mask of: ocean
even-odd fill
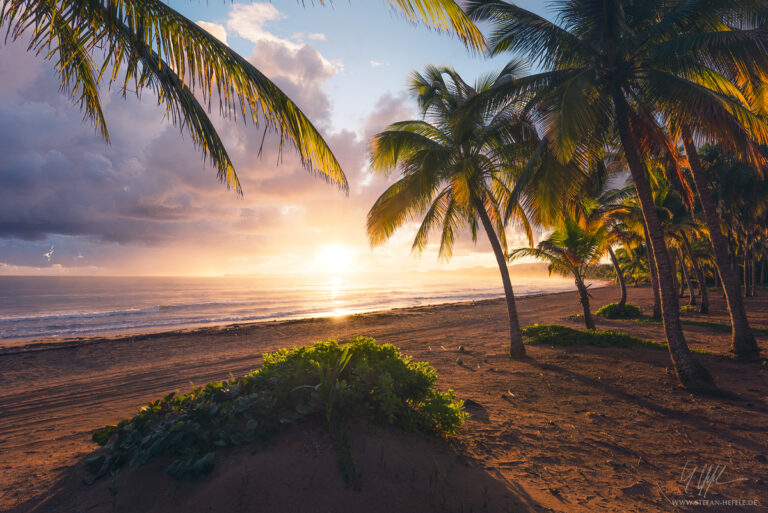
[[[81,337],[112,336],[271,320],[347,315],[388,309],[503,297],[503,289],[497,272],[464,274],[445,271],[434,275],[415,273],[395,279],[352,277],[309,278],[291,277],[227,277],[205,278],[173,277],[44,277],[0,276],[0,347]],[[526,278],[512,276],[517,296],[574,290],[572,280],[544,277]]]

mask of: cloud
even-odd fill
[[[325,34],[319,33],[312,33],[307,35],[307,37],[312,40],[322,41],[326,41],[327,39]]]
[[[268,3],[259,3],[255,2],[250,4],[232,4],[227,21],[227,27],[238,36],[255,43],[266,42],[279,44],[295,50],[299,48],[299,44],[279,37],[267,31],[264,26],[267,22],[280,20],[286,17],[273,5]]]
[[[225,44],[227,44],[227,37],[226,30],[224,26],[220,24],[203,21],[198,21],[197,24]]]
[[[378,67],[385,66],[385,63],[373,60],[370,60],[370,66],[375,68]]]
[[[274,5],[267,3],[253,3],[251,4],[233,4],[230,9],[226,25],[231,32],[255,44],[249,61],[284,90],[313,120],[321,120],[318,125],[329,119],[331,106],[329,98],[319,90],[327,81],[342,69],[342,62],[330,62],[316,48],[302,42],[303,33],[294,33],[290,39],[281,38],[265,29],[267,23],[281,20],[286,17]],[[320,40],[323,34],[308,34],[309,39]]]
[[[346,197],[332,186],[307,174],[289,144],[280,152],[280,140],[272,134],[264,138],[263,128],[222,120],[215,113],[211,116],[236,166],[247,197],[241,199],[215,180],[215,170],[203,164],[200,153],[163,116],[163,110],[152,101],[140,101],[105,89],[101,92],[113,144],[107,145],[82,118],[82,112],[57,90],[58,81],[50,64],[23,50],[23,41],[0,47],[0,62],[4,68],[24,70],[10,86],[4,81],[0,90],[0,219],[0,262],[5,262],[5,271],[52,266],[47,257],[55,241],[56,263],[72,268],[89,269],[106,266],[117,272],[144,272],[149,261],[168,263],[151,270],[176,274],[209,266],[213,272],[226,272],[225,260],[243,254],[257,255],[302,244],[300,236],[285,242],[285,233],[300,233],[306,229],[315,237],[315,227],[305,228],[304,216],[312,215],[312,223],[342,219],[341,208],[310,214],[304,204],[306,198],[315,198],[314,209],[324,201],[344,203]],[[317,126],[329,125],[330,100],[322,88],[335,71],[315,48],[305,45],[296,50],[262,40],[257,65],[271,73],[275,81],[295,99]],[[356,144],[354,132],[333,139],[342,149]]]
[[[260,42],[253,50],[253,56],[248,58],[250,62],[268,76],[317,124],[322,125],[330,119],[331,103],[329,97],[321,91],[325,83],[337,73],[337,68],[323,57],[316,49],[308,45],[303,46],[297,50],[278,44],[270,42]]]
[[[214,112],[211,117],[232,158],[246,193],[242,199],[216,181],[215,170],[203,163],[200,152],[166,119],[149,94],[142,101],[104,88],[101,93],[113,143],[107,145],[82,118],[82,113],[58,88],[58,80],[52,66],[24,50],[23,41],[0,46],[0,69],[16,71],[0,82],[0,217],[0,273],[67,272],[127,274],[207,274],[290,271],[299,269],[312,248],[332,244],[348,245],[367,255],[371,270],[400,270],[405,266],[433,267],[436,261],[431,253],[418,260],[407,260],[414,227],[403,227],[388,244],[369,252],[365,229],[366,213],[377,196],[396,178],[371,174],[367,160],[367,141],[391,122],[417,117],[413,104],[405,93],[388,93],[375,100],[362,126],[343,129],[331,126],[331,101],[323,88],[340,70],[313,47],[268,34],[263,24],[283,17],[271,4],[235,5],[225,26],[210,23],[202,26],[213,33],[220,27],[223,37],[245,33],[255,42],[249,59],[292,97],[320,129],[346,172],[351,186],[349,196],[306,172],[288,144],[280,153],[278,137],[257,127],[220,119]],[[472,249],[471,243],[460,238],[458,247]],[[55,247],[50,263],[44,255]]]

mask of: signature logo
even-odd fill
[[[691,493],[696,492],[697,496],[705,498],[714,485],[725,485],[747,480],[747,478],[740,478],[728,480],[723,479],[727,468],[725,465],[719,465],[706,464],[701,466],[697,465],[693,465],[690,461],[686,461],[681,473],[680,482],[685,484],[685,493]]]

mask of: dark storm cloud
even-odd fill
[[[57,80],[47,64],[42,64],[30,53],[19,51],[19,44],[0,48],[1,70],[26,69],[11,87],[6,83],[0,91],[0,235],[38,241],[52,233],[87,235],[125,241],[143,237],[143,229],[131,227],[132,221],[172,221],[193,216],[200,197],[216,187],[212,169],[204,169],[200,154],[186,138],[162,119],[162,110],[149,98],[142,103],[131,97],[125,101],[116,94],[104,93],[108,123],[114,144],[107,146],[81,118],[81,112],[56,90]],[[282,51],[277,45],[258,44],[261,60],[284,72],[276,77],[318,121],[327,118],[330,102],[319,88],[333,73],[316,50],[306,47],[296,52]],[[278,159],[270,140],[262,159],[257,154],[262,138],[259,130],[216,120],[238,168],[268,168],[265,179],[244,179],[268,193],[273,182],[279,193],[281,179],[292,179],[303,170],[286,154],[284,169],[272,170]],[[108,228],[117,219],[122,219],[121,226]]]
[[[23,50],[21,43],[0,47],[0,70],[19,70],[14,79],[0,84],[0,239],[19,242],[0,244],[0,262],[15,265],[39,265],[45,240],[58,241],[54,261],[67,254],[68,265],[94,264],[78,253],[86,245],[90,253],[110,253],[96,250],[114,244],[130,246],[159,246],[192,241],[227,245],[248,243],[232,235],[247,233],[251,244],[264,246],[264,240],[292,225],[292,230],[301,230],[304,220],[315,235],[335,222],[360,230],[373,193],[365,166],[366,141],[349,130],[325,135],[354,187],[349,198],[322,180],[310,177],[287,145],[280,155],[277,141],[269,136],[261,154],[262,129],[213,118],[236,166],[246,194],[241,199],[217,182],[214,169],[205,166],[190,140],[163,119],[162,111],[149,96],[143,101],[104,91],[104,105],[113,144],[107,145],[82,118],[81,112],[57,88],[58,81],[49,66]],[[330,101],[321,87],[337,70],[312,47],[284,48],[275,43],[258,42],[252,59],[292,97],[320,128],[329,126]],[[381,121],[382,128],[402,106],[402,98],[389,97],[379,102],[372,124],[379,124],[379,116],[391,117]],[[306,211],[313,209],[320,211],[306,219]],[[361,218],[350,220],[348,208]]]

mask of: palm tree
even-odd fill
[[[440,230],[440,257],[450,257],[455,236],[466,225],[475,241],[480,223],[486,232],[498,264],[504,287],[508,309],[511,357],[520,358],[525,354],[512,285],[508,273],[506,257],[505,217],[501,207],[509,193],[508,182],[516,166],[515,153],[525,154],[538,143],[532,127],[513,104],[497,104],[492,109],[483,102],[468,102],[506,79],[506,75],[487,76],[471,87],[453,69],[430,66],[422,73],[414,73],[410,81],[410,89],[418,98],[423,120],[412,120],[395,123],[371,139],[371,165],[374,170],[386,174],[399,167],[402,176],[378,198],[368,214],[367,229],[372,246],[382,244],[399,227],[411,218],[424,216],[413,243],[413,250],[420,251],[426,248],[430,231]],[[530,225],[520,205],[511,211],[523,225],[532,245],[533,237]]]
[[[768,73],[768,50],[762,37],[768,9],[764,0],[747,1],[709,0],[707,7],[690,9],[678,22],[682,44],[677,48],[697,59],[694,67],[681,73],[668,84],[670,92],[688,98],[673,112],[664,107],[664,114],[670,125],[681,136],[708,230],[717,275],[722,283],[732,326],[731,350],[739,359],[752,360],[758,358],[760,351],[748,321],[741,296],[740,282],[737,270],[730,264],[735,255],[729,254],[729,240],[723,232],[707,168],[702,163],[696,141],[708,143],[716,142],[735,155],[760,168],[765,168],[766,158],[760,147],[767,144],[765,78]]]
[[[580,0],[556,0],[551,3],[557,11],[557,24],[515,5],[496,0],[469,0],[467,9],[472,19],[491,21],[495,27],[490,39],[491,53],[518,52],[537,61],[544,71],[506,85],[504,93],[515,96],[527,93],[530,97],[530,108],[538,113],[542,128],[563,161],[569,161],[585,144],[599,149],[614,141],[613,134],[618,134],[618,144],[628,165],[641,207],[658,279],[663,322],[674,368],[681,383],[692,390],[714,388],[712,377],[690,353],[681,327],[677,294],[673,287],[673,271],[641,152],[651,148],[675,149],[656,121],[661,113],[668,119],[681,113],[690,114],[699,89],[707,88],[702,77],[696,82],[684,78],[698,73],[707,75],[696,49],[706,46],[690,35],[707,29],[701,26],[688,27],[686,23],[691,11],[707,10],[704,6],[691,7],[687,2],[607,0],[597,3]],[[755,125],[760,124],[750,112],[738,112]],[[676,155],[669,151],[668,157],[680,168]],[[725,42],[726,54],[737,43]]]
[[[690,296],[689,304],[696,305],[696,301],[689,275],[686,268],[681,235],[685,232],[697,231],[699,227],[697,222],[692,216],[679,192],[667,181],[663,172],[658,167],[652,170],[652,182],[654,201],[661,224],[665,234],[667,244],[670,248],[673,261],[680,264],[680,297],[684,296],[684,287],[688,287]]]
[[[620,299],[617,307],[619,310],[623,310],[627,301],[627,288],[624,273],[620,265],[616,254],[609,243],[606,248],[617,275],[617,280],[620,287]]]
[[[735,262],[741,254],[745,297],[751,297],[755,292],[753,283],[756,283],[756,260],[761,251],[761,244],[768,220],[768,180],[751,165],[739,161],[731,154],[723,152],[721,147],[707,147],[702,153],[701,160],[707,163],[707,172],[711,181],[711,189],[715,192],[718,217],[725,222],[730,239],[734,243],[731,252]],[[737,282],[739,282],[737,270],[734,274]]]
[[[618,310],[622,310],[626,304],[627,298],[627,289],[624,274],[617,257],[612,247],[615,244],[628,244],[635,241],[637,236],[631,232],[624,223],[624,219],[631,215],[631,209],[627,207],[627,201],[635,196],[631,187],[604,190],[605,184],[600,179],[598,186],[591,191],[585,190],[585,194],[581,199],[583,219],[581,225],[587,228],[591,227],[595,228],[604,227],[607,238],[605,248],[610,258],[615,270],[620,288],[620,299],[617,306]]]
[[[626,211],[622,218],[622,222],[627,229],[633,234],[634,238],[640,241],[634,250],[647,262],[648,279],[653,293],[653,298],[652,317],[657,320],[661,320],[661,300],[659,290],[658,276],[653,253],[650,249],[651,248],[646,225],[644,221],[642,209],[636,196],[627,200],[623,205]]]
[[[99,86],[103,76],[109,85],[117,84],[124,95],[131,89],[139,96],[144,89],[152,90],[172,121],[191,136],[192,140],[217,170],[218,178],[241,194],[241,187],[228,153],[208,116],[210,103],[218,101],[219,111],[224,117],[240,116],[279,134],[281,150],[285,141],[294,146],[304,167],[347,189],[346,179],[336,158],[318,131],[293,101],[253,65],[199,26],[160,0],[62,0],[54,2],[43,0],[5,0],[0,6],[0,30],[13,39],[25,38],[31,51],[53,60],[64,90],[68,92],[100,134],[109,142],[109,133],[102,109]],[[410,21],[422,21],[434,28],[454,33],[471,49],[480,51],[486,47],[483,36],[453,0],[388,0],[390,5],[399,10]]]
[[[646,249],[643,243],[636,243],[633,245],[626,244],[623,248],[619,248],[616,252],[616,257],[624,275],[631,279],[636,288],[641,281],[649,281],[650,278],[647,259],[645,257],[645,253]]]
[[[681,232],[681,238],[685,251],[688,255],[695,273],[700,295],[699,307],[698,308],[699,313],[706,314],[709,310],[709,303],[707,287],[705,274],[700,262],[700,253],[697,252],[695,247],[692,245],[687,233],[684,231]]]
[[[566,216],[559,227],[546,239],[540,242],[536,248],[520,248],[513,251],[510,255],[510,261],[526,256],[538,258],[547,262],[550,274],[556,272],[564,276],[572,276],[575,281],[583,311],[586,328],[592,330],[596,329],[591,311],[589,299],[589,294],[585,281],[587,268],[597,263],[604,254],[609,235],[605,227],[601,226],[581,227],[571,216]]]

